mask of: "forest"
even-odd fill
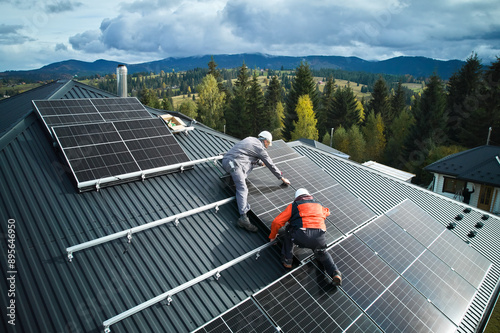
[[[303,138],[319,141],[349,155],[350,159],[361,163],[372,160],[415,174],[413,182],[426,187],[433,177],[424,171],[424,167],[448,155],[486,144],[500,145],[500,59],[485,67],[473,52],[463,66],[445,82],[436,74],[423,78],[354,72],[331,69],[312,70],[307,63],[302,63],[294,70],[278,70],[250,69],[243,63],[241,67],[233,69],[218,69],[213,56],[206,68],[198,68],[184,72],[136,73],[127,77],[129,95],[138,97],[142,103],[154,108],[180,112],[214,129],[239,138],[254,135],[262,130],[269,130],[275,139],[292,140]],[[116,74],[81,78],[86,83],[116,94]],[[420,83],[423,88],[417,91],[407,88],[408,84]],[[353,91],[355,87],[362,92],[362,98]],[[179,103],[173,101],[182,95]]]

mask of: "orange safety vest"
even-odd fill
[[[271,233],[269,237],[271,239],[275,238],[279,229],[289,222],[293,228],[302,228],[321,229],[326,231],[325,218],[331,214],[328,208],[324,207],[318,202],[311,198],[311,199],[295,201],[288,205],[287,208],[274,219],[271,226]]]

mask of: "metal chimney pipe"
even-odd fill
[[[117,93],[119,97],[126,97],[128,96],[127,91],[127,68],[124,64],[120,64],[117,68]]]

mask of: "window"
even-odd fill
[[[458,192],[461,192],[464,187],[466,186],[466,182],[462,180],[456,179],[457,178],[444,177],[443,192],[452,193],[454,194]]]

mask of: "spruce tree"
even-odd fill
[[[420,99],[413,111],[415,122],[410,131],[405,145],[406,153],[406,165],[405,169],[416,174],[415,181],[420,182],[421,171],[428,154],[431,149],[439,145],[443,145],[447,144],[448,138],[446,134],[447,119],[446,106],[446,96],[444,90],[443,83],[437,74],[433,74]]]
[[[244,62],[239,69],[237,78],[233,88],[233,96],[229,105],[225,112],[226,126],[226,130],[228,134],[236,137],[242,139],[250,135],[255,135],[255,133],[251,133],[247,125],[248,120],[247,117],[247,109],[248,89],[250,85],[248,69]]]
[[[248,92],[247,105],[247,117],[248,121],[247,126],[249,127],[250,133],[256,133],[252,135],[255,135],[263,130],[271,130],[270,125],[270,119],[267,115],[265,111],[264,104],[264,96],[260,84],[258,80],[257,71],[254,71]]]
[[[375,83],[373,88],[373,92],[371,94],[372,98],[369,103],[369,110],[375,112],[375,114],[381,114],[385,124],[389,124],[392,120],[392,115],[390,106],[388,89],[385,80],[380,75],[379,78]]]
[[[275,74],[271,79],[271,80],[265,94],[265,110],[268,118],[269,116],[270,131],[273,135],[273,138],[282,138],[282,130],[284,118],[284,111],[282,101],[282,88],[278,78]]]
[[[358,124],[359,120],[359,114],[357,100],[352,90],[349,85],[345,87],[339,87],[336,89],[328,109],[327,118],[328,116],[328,123],[329,127],[336,128],[340,125],[344,126],[344,128],[349,128],[353,125]]]
[[[321,99],[321,104],[317,112],[318,126],[318,131],[320,137],[324,136],[333,126],[332,121],[328,117],[328,110],[331,103],[333,99],[335,91],[335,79],[330,76],[325,85]]]
[[[459,71],[453,74],[449,79],[448,86],[447,108],[449,116],[448,133],[451,142],[463,145],[470,148],[476,146],[475,135],[479,134],[475,129],[470,127],[478,123],[478,119],[474,119],[474,114],[480,117],[482,112],[478,110],[480,102],[480,85],[482,77],[482,66],[477,54],[473,53]],[[481,128],[483,124],[478,126]]]
[[[483,85],[481,92],[481,100],[480,107],[484,110],[486,115],[483,127],[477,135],[478,140],[484,139],[484,133],[485,127],[492,128],[489,145],[500,145],[500,58],[497,57],[497,60],[490,65],[484,73]]]
[[[319,99],[312,73],[308,65],[301,62],[300,66],[296,69],[295,76],[292,81],[292,85],[289,93],[286,98],[285,117],[285,123],[284,136],[286,140],[289,140],[294,127],[293,123],[297,121],[298,117],[296,113],[296,107],[300,96],[308,95],[313,104],[313,109],[317,110],[319,106]]]

